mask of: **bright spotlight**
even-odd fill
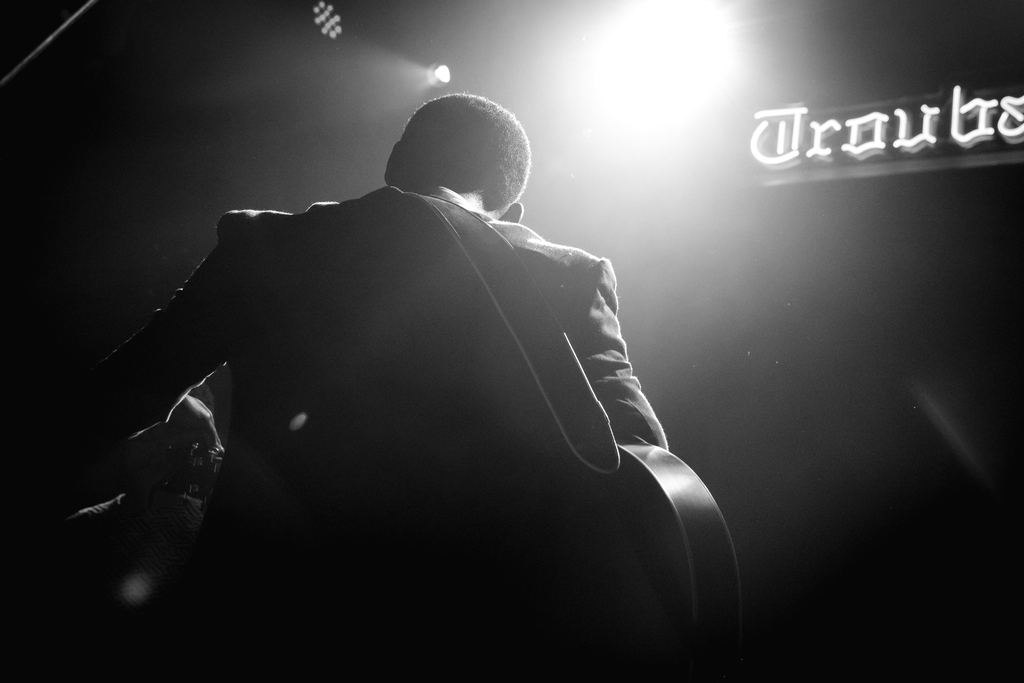
[[[733,65],[734,58],[727,19],[716,5],[704,0],[652,0],[631,5],[598,36],[597,69],[598,85],[611,112],[620,115],[640,114],[660,118],[665,114],[676,116],[692,109],[722,85]]]
[[[432,86],[438,86],[449,83],[451,79],[451,75],[449,67],[443,64],[433,64],[428,70],[428,80]]]

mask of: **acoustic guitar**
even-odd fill
[[[589,383],[567,338],[513,247],[500,234],[469,211],[435,196],[414,195],[429,206],[476,272],[520,350],[566,442],[576,457],[591,470],[604,474],[602,482],[606,499],[610,501],[659,603],[671,621],[689,661],[689,680],[707,680],[724,676],[740,656],[741,610],[739,576],[735,553],[727,525],[711,493],[689,466],[667,450],[651,445],[616,445],[607,417]]]

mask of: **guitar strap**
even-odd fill
[[[593,469],[603,473],[613,473],[619,466],[619,455],[608,417],[593,391],[565,334],[529,272],[509,242],[488,224],[463,208],[432,196],[408,194],[426,203],[441,220],[448,232],[475,271],[520,350],[565,440],[577,458]]]

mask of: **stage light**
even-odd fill
[[[727,16],[714,4],[704,0],[654,0],[631,5],[609,23],[606,29],[596,36],[598,86],[611,113],[629,116],[678,116],[693,110],[705,102],[708,96],[723,85],[735,61]]]
[[[451,79],[451,73],[449,67],[443,64],[435,64],[428,68],[428,80],[431,86],[438,86],[449,83]]]
[[[320,26],[322,34],[332,39],[332,40],[342,33],[341,20],[340,16],[336,14],[333,6],[322,1],[313,7],[314,19],[315,25]]]

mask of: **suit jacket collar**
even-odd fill
[[[436,186],[431,188],[427,188],[422,194],[432,196],[452,203],[472,213],[486,222],[493,222],[492,216],[482,213],[476,208],[471,205],[459,194],[447,188],[440,186]]]

